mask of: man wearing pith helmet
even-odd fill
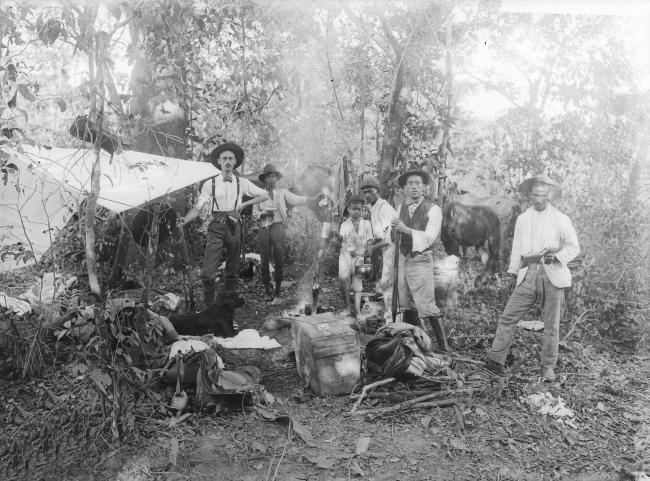
[[[434,284],[432,247],[441,230],[442,214],[440,207],[431,203],[424,197],[426,186],[430,184],[430,174],[419,168],[411,168],[398,177],[398,185],[405,190],[406,200],[399,206],[396,216],[391,220],[392,229],[400,233],[399,248],[400,249],[398,280],[399,303],[403,322],[419,325],[418,317],[423,321],[424,325],[428,322],[433,330],[440,350],[448,351],[449,347],[442,320],[442,315],[436,304]]]
[[[240,213],[245,207],[267,200],[268,196],[264,190],[256,186],[250,181],[235,174],[234,170],[242,164],[244,156],[243,149],[234,143],[225,143],[215,148],[210,155],[211,163],[219,170],[213,178],[205,182],[195,205],[179,222],[186,223],[190,222],[199,216],[201,209],[208,203],[212,217],[208,228],[206,245],[201,276],[204,294],[204,302],[206,307],[213,304],[216,290],[216,277],[224,256],[226,260],[224,280],[224,291],[234,291],[238,286],[238,276],[241,242],[241,232]],[[241,201],[244,195],[253,198],[245,202]]]
[[[373,240],[366,249],[366,255],[372,257],[374,252],[381,252],[382,258],[382,270],[378,290],[382,294],[385,308],[384,316],[386,323],[391,322],[392,282],[392,274],[394,251],[394,245],[391,239],[391,221],[396,215],[395,209],[385,200],[379,196],[379,182],[375,177],[365,174],[360,184],[360,190],[366,203],[370,204],[370,220]]]
[[[550,200],[560,197],[561,189],[557,183],[543,173],[524,180],[520,186],[520,192],[530,198],[531,206],[517,218],[513,240],[510,263],[508,270],[512,280],[512,293],[499,320],[494,340],[487,356],[487,368],[498,375],[504,375],[504,364],[512,342],[516,325],[535,303],[538,298],[541,302],[541,318],[544,323],[544,334],[540,361],[541,377],[546,381],[556,381],[554,369],[558,356],[560,315],[565,289],[571,286],[571,274],[567,264],[579,254],[578,238],[570,219],[550,204]]]

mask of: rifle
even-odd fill
[[[187,272],[187,278],[184,273],[183,276],[184,289],[186,308],[186,312],[195,312],[196,308],[194,299],[192,279],[191,278],[191,271],[190,260],[187,246],[185,240],[183,225],[178,225],[177,227],[179,231],[180,243],[181,243]],[[187,298],[189,293],[189,299]]]
[[[394,230],[394,254],[392,278],[393,283],[392,286],[392,292],[391,307],[392,319],[395,323],[399,308],[399,295],[398,284],[399,272],[398,274],[399,266],[399,260],[400,248],[401,234],[398,230]]]

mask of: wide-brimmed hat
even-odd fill
[[[369,175],[364,175],[360,184],[360,190],[362,191],[366,188],[374,188],[379,189],[380,187],[379,180],[378,182],[377,178]]]
[[[219,158],[220,154],[226,151],[229,151],[233,153],[236,159],[235,168],[239,167],[242,163],[244,158],[244,152],[242,148],[236,144],[232,143],[224,143],[215,148],[211,153],[210,156],[211,163],[220,169]]]
[[[281,178],[284,176],[275,168],[276,167],[272,164],[268,164],[264,167],[263,171],[258,177],[261,182],[265,182],[265,179],[268,174],[275,174],[279,180]]]
[[[549,199],[555,199],[560,197],[562,193],[562,190],[559,184],[545,174],[538,174],[524,180],[520,185],[519,189],[521,193],[526,195],[530,195],[532,189],[535,184],[544,184],[550,186],[549,193]]]
[[[404,173],[398,177],[398,185],[403,188],[405,185],[408,177],[413,175],[417,175],[421,177],[424,184],[426,185],[430,184],[431,179],[429,174],[425,171],[423,169],[419,168],[412,167]]]

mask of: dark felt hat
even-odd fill
[[[419,168],[412,167],[403,174],[398,177],[398,185],[403,188],[405,185],[408,177],[413,175],[417,175],[421,177],[424,184],[426,185],[430,184],[431,179],[429,174],[425,171],[423,169]]]
[[[366,188],[374,188],[379,189],[380,185],[376,177],[375,177],[368,175],[364,175],[360,184],[360,190],[364,190]]]
[[[283,176],[275,167],[273,164],[267,164],[264,168],[262,173],[258,177],[261,182],[265,182],[265,179],[267,175],[272,173],[276,175],[278,179],[282,178]]]
[[[526,195],[530,195],[532,189],[535,184],[544,184],[550,186],[549,195],[550,200],[560,198],[562,190],[559,184],[545,174],[537,174],[525,180],[520,184],[519,189],[521,193]]]
[[[232,152],[236,158],[236,162],[234,168],[238,167],[242,164],[244,157],[244,152],[242,148],[236,144],[232,143],[224,143],[215,148],[210,154],[210,158],[211,162],[215,167],[220,168],[219,161],[219,157],[221,153],[228,151]]]

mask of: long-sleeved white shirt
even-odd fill
[[[413,253],[422,252],[429,248],[434,242],[440,233],[442,220],[442,212],[439,206],[434,204],[427,213],[428,219],[427,225],[424,231],[422,231],[411,229],[412,245],[412,249],[411,250]],[[416,204],[413,204],[412,212],[409,213],[410,217],[422,200]],[[401,215],[402,204],[399,208],[397,215],[399,218]]]
[[[577,256],[580,252],[577,235],[569,217],[549,204],[544,211],[540,212],[531,207],[519,216],[516,222],[513,240],[510,263],[508,272],[517,275],[517,284],[521,283],[525,277],[528,267],[522,267],[522,256],[537,255],[546,249],[557,249],[555,256],[559,262],[554,262],[550,264],[542,264],[552,284],[559,288],[571,287],[571,274],[567,264]]]
[[[372,232],[375,239],[384,240],[391,244],[391,220],[398,215],[395,210],[386,200],[380,198],[371,206],[370,213],[370,220],[372,228]]]
[[[294,206],[305,205],[308,200],[308,196],[301,196],[294,194],[283,188],[275,188],[272,193],[273,197],[261,202],[254,206],[254,216],[259,219],[262,226],[265,227],[278,222],[286,222],[287,218],[287,202]],[[262,216],[268,208],[275,208],[277,209],[272,216],[265,216],[263,219]]]

